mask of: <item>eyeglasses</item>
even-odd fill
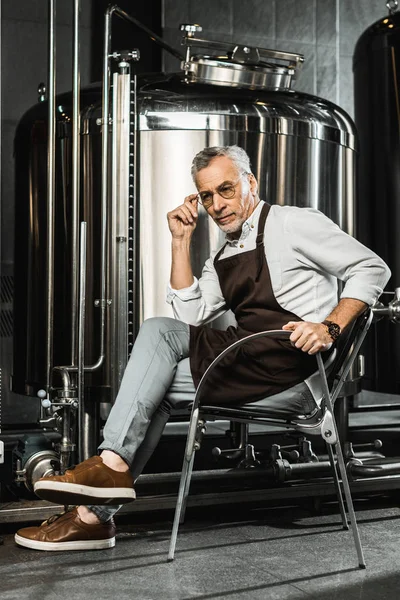
[[[216,192],[206,191],[198,193],[198,199],[200,203],[207,210],[212,206],[213,202],[213,198],[216,193],[224,199],[232,199],[235,195],[236,191],[236,187],[242,177],[249,173],[242,173],[235,183],[224,183],[217,187]]]

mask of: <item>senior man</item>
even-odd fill
[[[160,436],[171,407],[181,400],[190,401],[202,375],[213,359],[232,342],[253,332],[281,328],[292,332],[289,340],[260,339],[243,347],[224,361],[210,383],[211,402],[240,404],[270,397],[296,385],[315,370],[315,352],[329,348],[351,322],[379,297],[390,276],[390,271],[378,256],[345,233],[323,214],[313,209],[265,204],[259,197],[257,184],[246,151],[236,146],[204,148],[193,160],[192,173],[198,192],[185,198],[184,203],[167,215],[172,239],[172,266],[167,301],[171,303],[176,319],[154,318],[144,322],[137,337],[119,392],[104,429],[104,440],[100,447],[101,454],[87,460],[60,476],[46,477],[36,483],[35,491],[41,498],[75,507],[44,522],[41,526],[22,529],[15,536],[17,544],[41,550],[74,550],[107,548],[115,545],[115,527],[112,517],[119,505],[135,498],[133,485]],[[206,261],[200,281],[193,276],[190,258],[191,239],[198,220],[198,202],[226,235],[225,244]],[[233,311],[238,325],[223,331],[210,328],[206,324],[229,309]],[[311,414],[316,407],[312,399],[304,396],[300,403],[279,407],[295,414]],[[341,297],[337,302],[337,279],[345,282]]]

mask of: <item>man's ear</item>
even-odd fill
[[[258,189],[258,183],[255,177],[252,173],[249,174],[250,190],[252,194],[257,193]]]

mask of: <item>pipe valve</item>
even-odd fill
[[[374,321],[377,321],[386,316],[394,323],[400,324],[400,287],[396,287],[394,292],[389,292],[394,295],[394,299],[385,306],[382,302],[378,302],[372,307],[372,311],[374,315]]]

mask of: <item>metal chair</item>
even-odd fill
[[[192,473],[195,452],[199,447],[199,436],[204,430],[204,424],[207,419],[224,418],[230,421],[242,423],[255,423],[261,425],[285,427],[311,435],[320,435],[326,443],[344,528],[348,530],[348,526],[341,488],[341,483],[344,492],[360,568],[366,568],[350,491],[343,455],[339,439],[334,413],[334,403],[339,396],[344,383],[373,319],[373,312],[369,309],[356,319],[346,333],[342,335],[335,353],[324,363],[321,353],[316,354],[318,370],[304,382],[304,388],[310,391],[316,403],[316,409],[312,415],[294,415],[288,419],[288,414],[282,414],[267,407],[256,407],[256,402],[250,407],[246,405],[234,407],[205,405],[201,405],[201,395],[208,377],[217,364],[230,352],[248,341],[263,337],[289,337],[291,332],[280,330],[258,332],[235,342],[221,353],[210,365],[204,374],[198,386],[192,408],[178,496],[168,557],[169,562],[174,559],[179,524],[183,522]],[[268,399],[279,397],[292,390],[288,390]],[[335,462],[335,451],[340,474],[339,478]]]

